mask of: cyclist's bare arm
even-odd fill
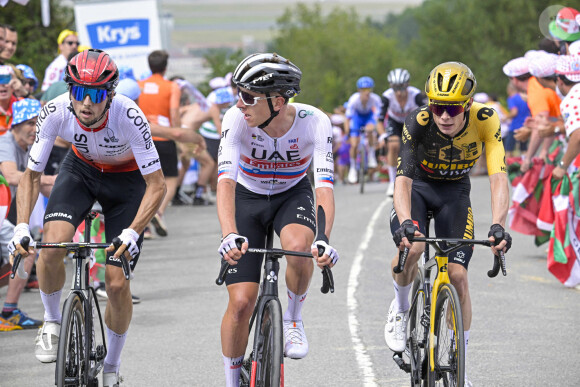
[[[42,173],[33,171],[27,167],[22,176],[21,176],[16,197],[17,211],[17,223],[28,223],[33,209],[38,198]]]
[[[235,192],[236,182],[228,177],[219,181],[217,185],[217,207],[218,217],[222,231],[222,239],[233,233],[238,234],[235,218]],[[235,260],[240,259],[243,251],[245,252],[248,247],[247,243],[244,243],[241,251],[236,248],[230,250],[222,257],[227,260],[230,265],[236,265]]]
[[[149,174],[143,175],[143,177],[146,183],[146,190],[134,220],[129,227],[139,234],[143,232],[145,228],[156,213],[166,193],[166,188],[165,181],[162,170],[160,169]]]
[[[316,198],[316,204],[321,206],[324,210],[326,217],[325,234],[329,239],[332,230],[335,214],[335,205],[333,191],[331,188],[325,187],[320,187],[315,190]]]
[[[150,126],[152,135],[169,139],[177,142],[192,143],[205,146],[205,143],[201,135],[190,129],[181,128],[173,127],[165,127],[155,123],[150,122]]]
[[[393,197],[394,207],[400,223],[401,224],[406,220],[411,219],[411,193],[413,180],[411,178],[404,176],[397,176],[396,179],[394,195]],[[406,248],[411,248],[411,244],[406,238],[402,238]]]
[[[489,176],[491,191],[492,224],[499,224],[504,228],[509,207],[510,198],[509,193],[509,186],[507,174],[500,172]],[[495,250],[502,250],[506,245],[507,243],[504,239],[498,246],[492,246],[495,255]]]
[[[220,110],[217,104],[213,104],[209,109],[209,113],[217,130],[217,132],[220,136],[221,138],[221,123]]]

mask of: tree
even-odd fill
[[[30,1],[26,7],[10,1],[0,12],[1,17],[0,22],[14,26],[18,33],[18,44],[16,53],[10,61],[14,64],[26,64],[32,67],[41,85],[46,68],[58,54],[57,38],[62,29],[75,29],[73,10],[60,4],[60,0],[50,0],[51,23],[49,27],[43,27],[41,19],[41,10],[40,1]]]
[[[212,71],[208,76],[207,81],[200,85],[198,85],[198,89],[206,96],[211,91],[208,82],[215,77],[223,77],[228,73],[234,71],[236,67],[245,57],[241,49],[233,51],[226,49],[213,49],[208,51],[204,56],[204,58]]]
[[[347,11],[336,8],[326,17],[321,16],[321,8],[317,5],[310,8],[303,4],[298,4],[295,9],[288,9],[278,20],[278,37],[272,42],[271,49],[292,61],[302,70],[302,91],[297,100],[331,111],[335,107],[344,103],[350,94],[356,91],[356,79],[366,75],[374,78],[377,90],[383,90],[387,87],[386,75],[393,62],[393,56],[389,54],[395,51],[395,41],[384,36],[368,21],[362,21],[353,9]]]

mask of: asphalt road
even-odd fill
[[[215,206],[202,207],[170,207],[166,216],[170,236],[147,241],[131,287],[143,302],[134,307],[133,319],[122,358],[121,372],[124,376],[126,386],[219,386],[224,384],[223,368],[219,335],[221,320],[227,301],[226,288],[216,286],[214,282],[219,267],[217,251],[220,235]],[[356,186],[336,186],[337,213],[331,241],[342,257],[334,270],[336,293],[326,295],[320,294],[321,277],[316,270],[303,312],[310,348],[308,357],[299,361],[288,360],[284,366],[287,386],[409,386],[407,375],[396,366],[383,339],[384,318],[393,294],[389,263],[395,252],[387,222],[392,203],[384,196],[386,184],[368,184],[365,195],[360,195]],[[508,255],[508,276],[489,279],[486,274],[492,263],[491,252],[479,247],[470,265],[469,277],[474,314],[467,357],[467,372],[475,386],[576,386],[580,377],[579,352],[580,291],[564,288],[546,269],[545,246],[536,248],[531,237],[514,234],[514,246]],[[0,332],[0,386],[51,386],[54,380],[54,364],[40,364],[33,355],[36,331]],[[488,178],[474,178],[472,193],[476,238],[485,238],[491,220]],[[43,310],[39,294],[30,292],[22,295],[19,306],[33,317],[41,318]],[[0,290],[0,301],[5,297],[6,287]]]

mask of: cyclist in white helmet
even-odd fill
[[[300,92],[301,71],[295,64],[276,54],[251,54],[239,64],[233,75],[239,98],[235,106],[229,109],[223,117],[218,161],[217,209],[223,237],[218,252],[231,265],[226,280],[229,302],[221,325],[221,340],[227,386],[238,386],[241,363],[247,346],[249,322],[258,294],[262,255],[254,253],[246,253],[248,247],[265,247],[267,225],[272,224],[279,237],[282,248],[297,251],[311,251],[320,267],[334,265],[340,257],[328,242],[334,219],[332,129],[328,116],[313,106],[299,103],[289,103],[289,99]],[[296,359],[303,358],[308,353],[308,345],[302,320],[302,309],[314,268],[311,260],[289,256],[287,260],[286,281],[288,292],[288,308],[284,314],[285,356]],[[316,227],[315,203],[324,209],[327,219],[325,232],[315,239]],[[314,162],[315,187],[314,194],[306,173],[309,167]],[[320,257],[313,243],[325,246],[324,254]],[[238,240],[244,241],[240,250],[236,244]]]
[[[405,119],[410,112],[426,103],[426,98],[417,87],[409,86],[410,74],[406,69],[399,68],[395,68],[388,73],[388,80],[390,87],[381,95],[382,105],[377,125],[377,130],[380,134],[380,143],[387,139],[387,160],[389,179],[389,185],[387,189],[387,195],[393,196],[397,165],[397,160],[399,152],[402,131]],[[385,119],[387,120],[386,129],[384,123]]]

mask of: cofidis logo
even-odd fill
[[[130,46],[149,46],[149,19],[126,19],[120,20],[103,22],[86,25],[92,45],[101,49]]]

